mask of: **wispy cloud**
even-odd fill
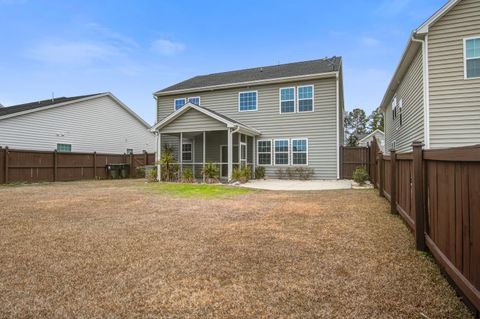
[[[171,40],[162,39],[158,39],[154,41],[153,41],[151,46],[154,51],[160,54],[167,56],[171,56],[175,55],[184,51],[186,47],[183,43],[170,41]]]

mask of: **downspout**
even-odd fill
[[[428,33],[425,37],[425,40],[415,38],[415,32],[411,38],[412,42],[422,43],[423,67],[423,88],[424,110],[424,139],[425,149],[430,149],[429,120],[429,92],[428,61]]]

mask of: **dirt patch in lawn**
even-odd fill
[[[472,316],[457,298],[431,258],[415,251],[413,237],[399,218],[389,214],[389,205],[372,191],[271,192],[259,191],[216,198],[200,199],[196,196],[180,197],[146,187],[142,181],[94,181],[0,188],[0,317],[130,317],[139,316],[179,318],[240,317],[246,318],[273,317],[307,318],[312,317],[341,318],[467,318]]]

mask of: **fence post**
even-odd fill
[[[53,176],[53,181],[56,182],[57,180],[57,175],[58,159],[58,154],[56,149],[55,148],[53,155],[54,155],[54,159]]]
[[[344,152],[344,147],[342,144],[340,147],[340,158],[339,162],[340,168],[340,179],[344,179],[343,170],[344,162],[343,164]]]
[[[384,197],[384,189],[385,173],[384,166],[383,153],[380,151],[378,154],[379,175],[378,177],[379,179],[379,195],[380,197]]]
[[[9,150],[7,145],[5,148],[5,154],[4,163],[5,165],[4,170],[4,174],[5,184],[8,184],[9,180],[8,172],[9,166],[8,160],[9,158]]]
[[[391,207],[391,211],[392,215],[397,213],[396,206],[397,189],[397,185],[396,178],[397,180],[396,159],[396,153],[395,149],[391,149],[390,151],[391,157],[391,188],[390,186],[391,191],[390,198]]]
[[[413,147],[413,185],[414,189],[415,211],[415,233],[416,249],[422,251],[426,251],[425,238],[425,215],[424,192],[424,181],[423,158],[423,143],[418,141],[414,141],[412,145]]]
[[[96,165],[96,151],[94,151],[93,154],[93,178],[95,179],[97,178],[96,171],[97,166]]]
[[[148,165],[148,154],[146,150],[143,151],[144,155],[144,165]]]
[[[133,155],[134,154],[130,153],[130,178],[133,178],[134,176],[134,167],[133,162],[134,164],[133,159]]]

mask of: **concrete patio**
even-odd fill
[[[351,189],[352,185],[350,180],[308,180],[310,181],[292,180],[265,179],[267,180],[252,180],[244,184],[239,185],[243,187],[255,189],[271,190],[294,191],[305,191],[324,190],[328,190]]]

